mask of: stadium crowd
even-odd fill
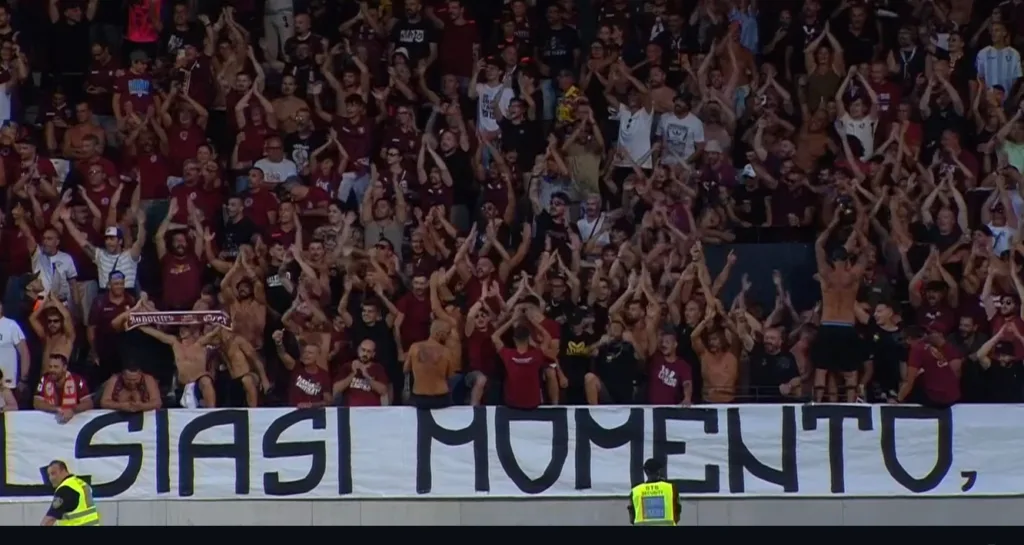
[[[1020,44],[1024,39],[1024,1],[966,0],[642,0],[188,0],[9,0],[0,6],[0,78],[3,317],[0,321],[0,410],[48,410],[62,422],[95,407],[135,412],[163,407],[325,406],[500,404],[526,409],[549,404],[669,404],[817,401],[949,404],[1024,401],[1020,214],[1024,211],[1024,113]],[[797,284],[790,273],[802,264],[744,259],[751,244],[798,249],[821,289]],[[795,308],[795,291],[813,291],[807,308]],[[710,271],[708,255],[720,249],[722,266]]]

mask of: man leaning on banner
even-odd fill
[[[100,516],[95,503],[91,486],[85,481],[69,472],[67,465],[62,461],[56,460],[49,463],[47,470],[48,477],[55,490],[54,496],[49,509],[41,522],[41,526],[100,526]]]
[[[681,504],[674,484],[668,481],[666,464],[662,461],[652,458],[646,461],[643,467],[647,480],[643,483],[633,487],[628,508],[632,525],[653,526],[676,526],[680,518]]]

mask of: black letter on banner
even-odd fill
[[[79,460],[94,458],[103,458],[126,457],[128,462],[124,471],[119,477],[107,483],[97,484],[81,475],[78,476],[89,481],[96,497],[112,497],[125,492],[134,484],[141,470],[143,462],[143,445],[139,443],[108,445],[94,445],[91,440],[100,431],[111,426],[126,424],[130,433],[142,432],[144,425],[144,415],[140,413],[128,414],[115,412],[100,415],[88,420],[79,432],[75,442],[75,458]]]
[[[263,483],[265,494],[273,496],[288,496],[301,494],[312,491],[319,485],[325,473],[327,455],[324,441],[303,441],[280,443],[280,437],[288,429],[301,422],[311,422],[314,430],[326,430],[326,411],[322,408],[305,410],[296,410],[285,414],[275,420],[267,429],[263,437],[263,458],[270,459],[312,456],[310,469],[306,476],[300,479],[291,481],[281,481],[279,472],[268,472],[264,474]]]
[[[702,422],[705,435],[717,434],[719,430],[717,410],[708,408],[653,408],[652,413],[653,437],[653,458],[667,460],[669,456],[685,454],[687,442],[683,441],[672,441],[668,439],[667,426],[668,421],[693,422]],[[677,486],[679,493],[718,493],[720,486],[720,470],[719,466],[707,463],[704,467],[704,480],[690,479],[669,479]],[[637,468],[642,475],[642,467],[630,469],[634,485],[639,484],[644,479],[635,477]]]
[[[194,495],[195,479],[195,459],[233,459],[235,463],[235,495],[248,495],[250,488],[249,470],[250,466],[248,412],[243,410],[219,409],[198,415],[185,425],[180,434],[178,444],[179,466],[179,496],[186,497]],[[233,439],[231,443],[221,444],[194,444],[195,440],[200,433],[207,430],[228,425],[232,427]]]
[[[351,494],[353,490],[353,482],[351,456],[351,437],[350,414],[349,409],[345,407],[337,407],[336,412],[337,465],[338,477],[338,495],[345,495]]]
[[[460,446],[473,442],[475,487],[476,492],[490,492],[489,480],[487,411],[486,407],[474,407],[472,421],[467,427],[456,430],[450,430],[439,425],[430,410],[417,410],[417,448],[416,489],[418,494],[428,494],[432,488],[432,465],[431,460],[432,444],[435,440],[447,446]]]
[[[8,483],[8,477],[10,472],[8,468],[8,459],[10,458],[11,448],[7,430],[8,419],[14,420],[18,413],[14,412],[0,413],[0,450],[0,498],[33,497],[45,497],[52,496],[54,491],[49,482],[44,467],[39,484],[24,484]],[[10,434],[15,435],[15,431]],[[45,437],[45,433],[40,434]]]
[[[568,454],[567,410],[562,408],[541,409],[528,411],[496,406],[494,410],[495,427],[494,431],[497,456],[506,474],[521,491],[530,494],[538,494],[550,488],[559,478]],[[549,463],[543,474],[538,479],[531,479],[523,471],[516,458],[511,445],[510,422],[547,422],[552,424],[551,454]]]
[[[884,406],[880,408],[881,420],[881,448],[885,466],[890,475],[900,484],[908,490],[917,493],[927,492],[937,487],[947,474],[951,467],[953,454],[952,435],[952,418],[950,409],[939,410],[921,407],[890,407]],[[895,440],[895,425],[897,420],[935,420],[938,425],[937,450],[937,460],[931,471],[923,479],[916,479],[907,472],[897,458]]]
[[[170,462],[169,413],[167,409],[156,410],[154,415],[156,420],[156,476],[157,493],[168,493],[171,491]]]
[[[644,481],[642,469],[645,437],[644,430],[644,409],[630,409],[628,419],[622,425],[609,429],[598,424],[591,416],[589,408],[575,409],[576,435],[575,463],[576,467],[576,489],[581,490],[590,489],[592,485],[591,465],[592,443],[603,449],[616,449],[628,443],[630,447],[630,474],[632,482],[637,483]]]
[[[832,493],[845,493],[845,471],[843,423],[844,419],[856,419],[859,431],[869,431],[873,430],[871,406],[837,405],[807,405],[802,408],[802,428],[806,431],[816,430],[818,420],[829,420],[828,445]]]
[[[729,473],[730,493],[740,493],[745,491],[744,470],[748,471],[755,477],[761,480],[782,486],[785,492],[799,492],[796,456],[796,420],[794,407],[786,406],[782,408],[782,431],[781,435],[782,447],[781,457],[782,465],[781,470],[767,466],[755,457],[743,442],[741,424],[741,413],[739,408],[727,408]],[[767,434],[770,439],[775,439],[775,433]]]

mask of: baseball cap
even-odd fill
[[[147,62],[150,60],[148,54],[143,50],[134,50],[129,56],[130,62]]]
[[[741,176],[747,178],[756,178],[756,173],[754,167],[750,164],[746,164],[741,173]]]
[[[107,227],[104,233],[104,237],[116,237],[121,238],[120,228],[113,226],[110,227]]]
[[[404,47],[399,47],[401,48],[396,48],[393,54],[394,55],[398,55],[400,54],[404,56],[407,60],[410,59],[410,55],[408,49]]]

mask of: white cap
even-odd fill
[[[752,178],[756,177],[756,173],[754,167],[750,164],[746,164],[741,173],[741,176],[745,177]]]
[[[106,228],[104,235],[106,237],[121,237],[120,231],[116,226],[112,226]]]

